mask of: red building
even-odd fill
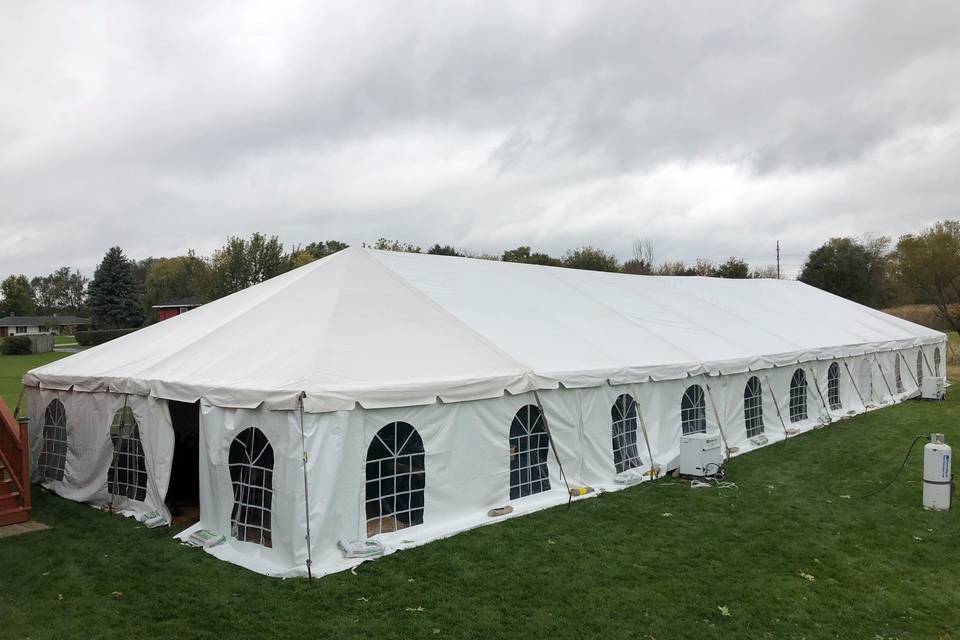
[[[159,320],[162,321],[186,312],[202,304],[197,298],[184,298],[170,301],[155,305],[151,308],[158,310]]]

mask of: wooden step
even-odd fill
[[[6,480],[0,479],[0,496],[11,494],[17,491],[16,485],[11,478]]]
[[[0,512],[6,510],[10,510],[21,507],[23,506],[19,492],[15,492],[5,495],[0,496]]]
[[[30,518],[30,510],[19,507],[3,510],[5,509],[0,508],[0,526],[22,523],[28,521]]]

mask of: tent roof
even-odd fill
[[[367,408],[486,398],[538,388],[579,387],[679,378],[702,373],[737,372],[806,360],[859,354],[869,350],[907,347],[944,341],[945,335],[793,281],[639,276],[440,256],[395,253],[351,248],[129,335],[28,372],[24,384],[62,389],[109,390],[189,401],[202,397],[219,406],[293,407],[302,393],[307,411],[351,409],[357,401]]]

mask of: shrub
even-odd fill
[[[109,330],[97,330],[77,331],[74,336],[79,344],[86,347],[99,345],[112,340],[131,333],[139,329],[111,329]]]
[[[12,336],[5,338],[2,342],[2,353],[5,355],[26,355],[32,352],[31,340],[25,336]]]

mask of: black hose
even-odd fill
[[[927,439],[927,436],[923,435],[919,435],[914,438],[900,467],[891,480],[877,490],[862,496],[858,496],[853,499],[862,499],[874,496],[885,490],[895,482],[904,468],[914,447],[918,441]]]

